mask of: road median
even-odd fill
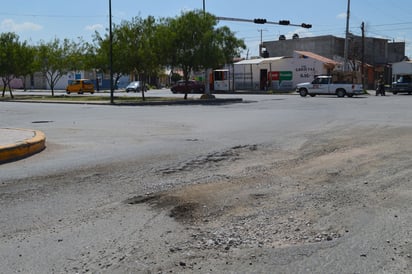
[[[4,129],[0,129],[1,134],[0,141],[0,164],[17,160],[28,157],[41,151],[45,148],[46,137],[44,133],[40,131],[36,130],[20,129],[14,129],[6,128]]]

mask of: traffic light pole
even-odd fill
[[[280,20],[277,22],[273,21],[269,21],[265,19],[259,19],[261,18],[255,19],[243,19],[239,18],[223,17],[215,17],[218,19],[216,20],[229,21],[246,22],[258,24],[273,24],[280,25],[295,26],[305,28],[310,28],[313,26],[310,24],[303,23],[301,24],[293,24],[288,20]]]

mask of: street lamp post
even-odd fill
[[[113,48],[112,44],[113,40],[112,33],[112,15],[111,4],[111,0],[109,0],[109,45],[110,43],[109,52],[109,59],[110,79],[110,101],[113,105],[114,101],[114,95],[113,76]]]
[[[211,98],[210,88],[209,83],[209,69],[207,68],[204,69],[205,71],[204,79],[205,83],[205,90],[206,98]],[[203,13],[204,17],[206,17],[206,13],[205,0],[203,0]]]

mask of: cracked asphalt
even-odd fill
[[[334,97],[303,98],[287,95],[266,96],[246,97],[249,103],[215,106],[114,107],[104,106],[2,103],[0,115],[7,118],[4,126],[30,127],[45,132],[48,138],[47,148],[42,152],[20,161],[0,165],[0,252],[1,272],[46,273],[409,273],[412,267],[411,154],[410,140],[412,136],[409,96],[368,97],[339,99]],[[31,123],[46,120],[51,123]]]

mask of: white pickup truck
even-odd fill
[[[337,95],[338,97],[342,97],[346,96],[351,97],[354,95],[359,95],[364,93],[363,89],[361,84],[332,83],[332,76],[318,76],[311,82],[298,84],[296,90],[302,97],[309,95],[313,97],[317,95]]]

